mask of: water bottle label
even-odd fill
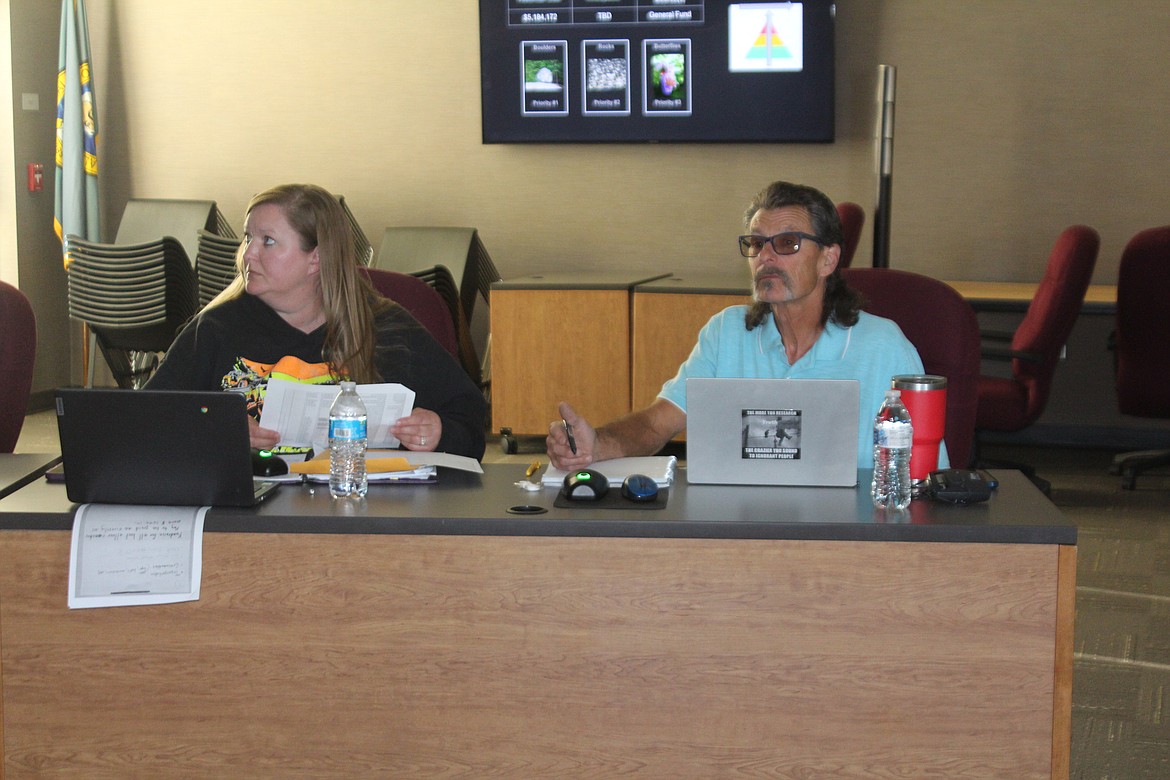
[[[365,439],[367,435],[367,421],[363,419],[329,419],[329,438],[350,441]]]
[[[913,431],[910,425],[903,423],[895,423],[885,422],[875,428],[876,439],[875,443],[879,446],[892,449],[907,449],[912,447]]]

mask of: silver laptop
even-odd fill
[[[204,392],[63,388],[56,390],[56,410],[67,495],[72,502],[209,506],[252,506],[272,492],[279,483],[253,480],[245,397],[240,394],[220,391]]]
[[[689,483],[852,487],[857,484],[859,381],[851,380],[693,378],[687,379],[687,442],[686,475]]]

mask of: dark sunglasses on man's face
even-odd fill
[[[750,258],[757,257],[765,244],[770,243],[774,252],[779,255],[790,255],[799,252],[803,240],[809,240],[822,246],[825,244],[816,236],[802,232],[788,231],[769,236],[749,235],[738,236],[738,242],[740,253],[745,257]]]

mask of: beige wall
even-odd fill
[[[29,298],[37,318],[38,342],[33,388],[37,393],[69,382],[73,331],[67,316],[66,282],[61,257],[61,248],[53,230],[53,192],[59,3],[52,0],[8,0],[5,4],[9,26],[12,134],[10,143],[12,178],[4,177],[5,192],[0,199],[0,223],[5,231],[0,241],[5,247],[0,272],[5,280],[18,286]],[[26,165],[31,162],[41,162],[45,172],[43,191],[31,193],[27,190]],[[36,94],[40,106],[35,111],[22,108],[22,94]]]
[[[1087,0],[984,0],[976,4],[927,0],[843,0],[837,4],[837,143],[825,145],[481,145],[476,1],[308,0],[87,0],[100,115],[105,223],[111,236],[126,197],[214,198],[237,228],[249,195],[281,180],[315,181],[345,196],[375,246],[387,224],[475,225],[504,277],[551,269],[691,270],[743,266],[730,239],[739,229],[742,206],[760,185],[779,177],[816,184],[834,198],[874,205],[873,131],[878,64],[897,65],[898,83],[891,264],[945,278],[1033,281],[1040,276],[1051,241],[1065,225],[1083,221],[1102,231],[1102,253],[1095,282],[1115,282],[1117,256],[1128,237],[1143,227],[1169,222],[1170,91],[1165,54],[1170,48],[1170,2],[1105,5]],[[58,3],[41,0],[11,0],[14,9],[35,7],[54,41]],[[871,262],[868,228],[856,264]]]
[[[18,282],[15,197],[16,193],[14,176],[15,172],[13,133],[14,127],[11,56],[0,56],[0,174],[0,254],[0,279],[11,284]],[[10,17],[9,0],[0,0],[0,55],[8,53],[3,43],[10,40]]]

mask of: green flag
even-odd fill
[[[93,241],[100,241],[100,228],[98,199],[97,122],[97,108],[90,67],[88,34],[84,0],[62,0],[57,96],[55,195],[54,228],[60,240],[71,234]],[[68,268],[69,258],[63,253],[64,263]]]

